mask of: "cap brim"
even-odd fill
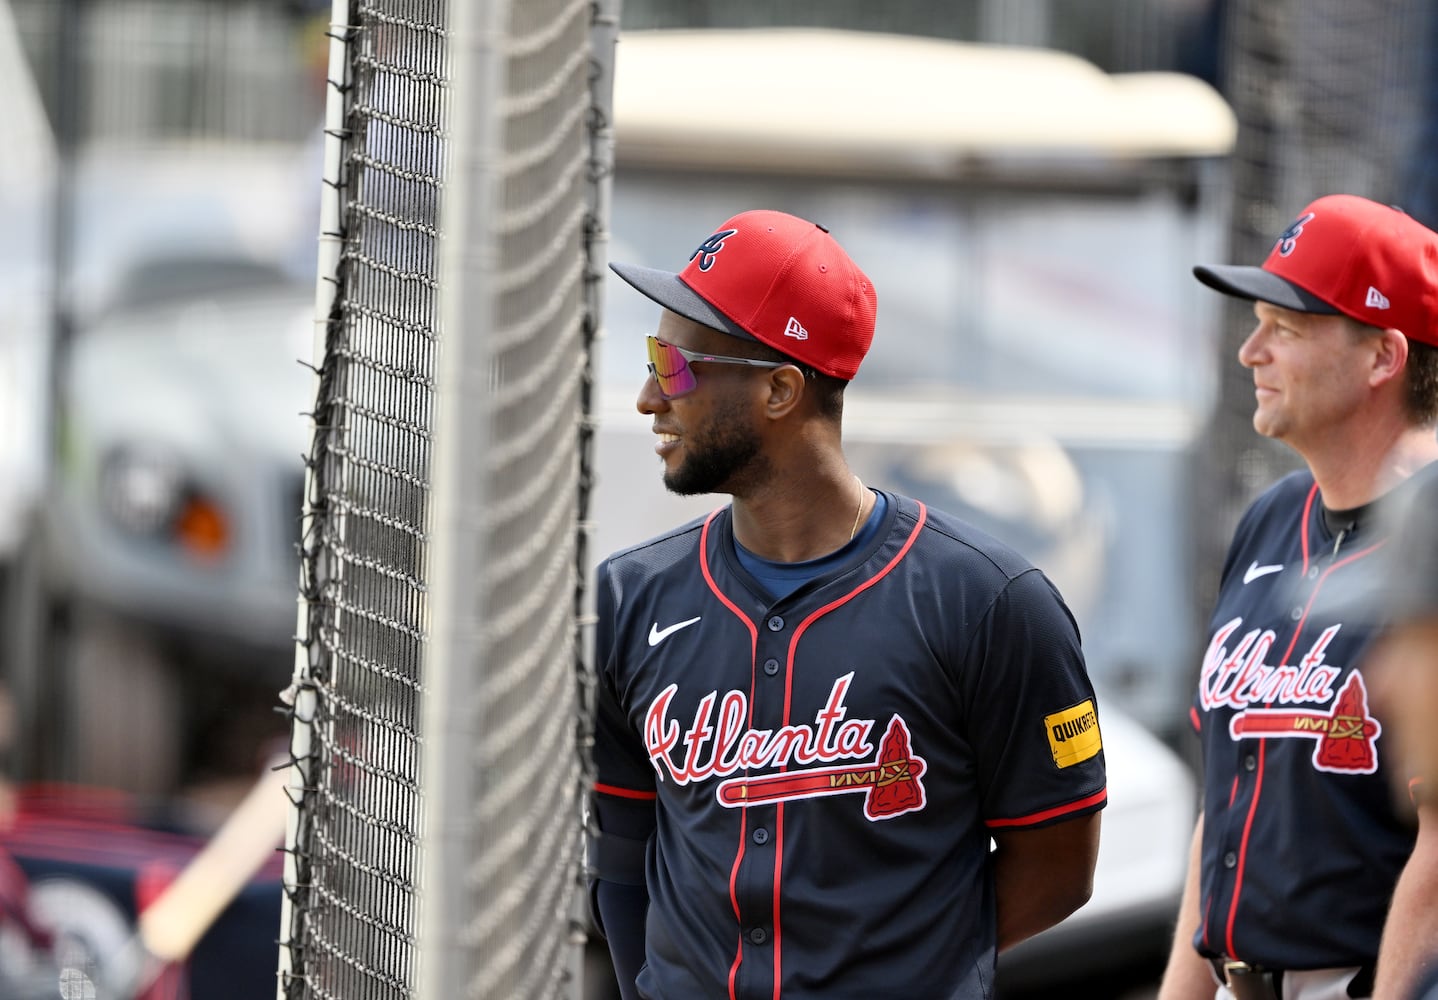
[[[1262,301],[1298,312],[1329,315],[1337,315],[1340,311],[1322,299],[1293,283],[1260,267],[1230,265],[1226,266],[1197,266],[1192,269],[1194,274],[1203,284],[1226,294],[1244,299]]]
[[[610,268],[638,291],[665,308],[695,322],[733,336],[752,341],[757,339],[701,297],[674,273],[633,264],[611,263]]]

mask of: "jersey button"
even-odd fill
[[[766,844],[769,838],[769,834],[767,829],[760,827],[753,830],[752,838],[755,843],[761,845]]]
[[[1290,614],[1291,618],[1296,621],[1303,617],[1303,607],[1295,607]]]
[[[1243,763],[1244,769],[1250,772],[1255,771],[1257,764],[1256,757],[1250,754],[1244,757]]]
[[[767,940],[767,931],[761,927],[757,927],[749,930],[748,937],[751,943],[757,945],[763,945]]]
[[[780,616],[771,616],[766,623],[770,631],[777,632],[781,631],[784,627],[784,619]]]
[[[774,676],[778,673],[780,664],[778,660],[774,658],[769,658],[764,662],[763,667],[765,673],[770,676]]]
[[[1229,851],[1224,855],[1223,862],[1225,867],[1231,869],[1237,866],[1237,855],[1233,852]]]

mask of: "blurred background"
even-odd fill
[[[1099,977],[1094,996],[1147,996],[1166,934],[1195,796],[1185,719],[1205,617],[1232,524],[1250,497],[1294,464],[1286,453],[1252,435],[1250,381],[1234,360],[1247,310],[1202,292],[1187,270],[1197,261],[1260,261],[1274,235],[1311,198],[1340,189],[1395,203],[1432,226],[1438,216],[1438,16],[1423,0],[807,0],[624,0],[621,10],[611,257],[673,269],[705,227],[744,207],[780,207],[825,222],[877,280],[881,335],[846,427],[863,478],[954,510],[1013,542],[1053,575],[1077,611],[1096,680],[1114,714],[1110,765],[1143,792],[1124,823],[1105,825],[1118,847],[1088,921],[1008,963],[1006,997],[1081,975]],[[0,671],[6,792],[0,836],[51,923],[95,951],[124,935],[155,872],[174,867],[214,830],[289,730],[277,701],[293,670],[300,513],[313,390],[316,266],[329,5],[302,0],[0,0],[0,85],[9,106],[0,127]],[[1193,119],[1157,108],[1177,138],[1115,152],[1094,143],[943,164],[765,159],[762,138],[725,161],[697,135],[628,125],[665,77],[639,78],[655,29],[727,32],[777,28],[836,29],[970,43],[970,52],[1059,51],[1140,89],[1173,73],[1192,84]],[[631,398],[643,374],[637,339],[655,321],[649,305],[617,285],[605,291],[607,339],[600,350],[593,560],[699,509],[663,496]],[[272,995],[279,892],[272,865],[214,929],[185,972],[195,997]],[[56,935],[25,924],[18,949],[0,949],[0,983],[24,980]],[[906,96],[962,116],[1006,103],[983,90]],[[726,60],[688,62],[690,84],[719,86]],[[94,849],[56,848],[83,820]],[[602,955],[586,987],[603,996]]]

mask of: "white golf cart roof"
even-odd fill
[[[944,180],[1018,169],[1028,173],[1045,160],[1070,171],[1083,162],[1226,156],[1236,136],[1236,118],[1224,99],[1207,83],[1186,74],[1158,72],[1109,74],[1079,57],[1057,51],[837,30],[788,29],[634,31],[620,35],[614,93],[617,157],[622,164],[720,170],[814,171],[856,175],[877,174]]]

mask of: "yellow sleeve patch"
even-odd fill
[[[1075,706],[1045,717],[1044,721],[1054,761],[1057,767],[1066,768],[1091,758],[1103,748],[1093,700],[1088,699]]]

